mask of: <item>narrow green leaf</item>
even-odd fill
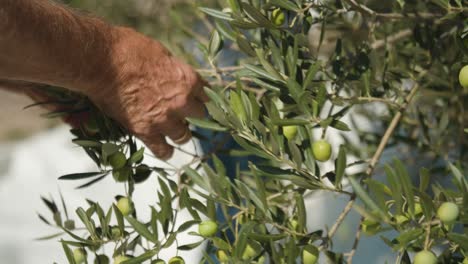
[[[275,28],[274,24],[264,15],[257,9],[249,4],[242,2],[241,5],[242,9],[244,10],[248,17],[259,24],[260,26],[268,28]]]
[[[76,262],[75,262],[72,250],[69,248],[65,242],[66,241],[61,240],[61,243],[65,253],[67,259],[69,263],[70,264],[76,264]]]
[[[182,245],[177,248],[179,249],[177,250],[188,251],[192,250],[200,246],[204,241],[204,240],[190,244]]]
[[[223,46],[223,41],[221,36],[217,30],[214,30],[212,33],[209,43],[208,48],[210,55],[213,58],[220,52]]]
[[[335,182],[334,184],[336,188],[339,188],[341,186],[341,182],[344,175],[345,170],[347,161],[346,151],[344,146],[342,144],[339,149],[339,151],[337,159],[335,161]]]
[[[58,178],[60,180],[79,180],[94,177],[100,175],[101,175],[106,172],[90,172],[88,173],[80,173],[70,174],[64,175]]]
[[[102,143],[98,141],[84,140],[74,139],[76,140],[72,140],[72,142],[82,147],[100,148],[101,148],[102,144]]]
[[[354,190],[357,195],[364,203],[367,206],[373,211],[378,212],[379,216],[387,221],[388,221],[388,217],[384,210],[377,205],[372,199],[369,195],[362,187],[358,181],[353,177],[348,178]]]
[[[138,264],[145,263],[143,262],[150,259],[154,256],[160,251],[156,249],[153,249],[148,251],[138,256],[122,262],[121,264]]]
[[[406,197],[406,201],[408,205],[409,214],[414,215],[414,207],[415,209],[413,186],[409,175],[403,163],[398,159],[394,159],[394,164],[396,168],[396,172],[398,177],[400,178],[399,182],[402,186],[404,195]]]
[[[222,20],[228,21],[232,21],[233,20],[231,16],[229,14],[225,13],[224,12],[209,8],[202,7],[198,8],[203,12],[213,17],[218,18]]]
[[[422,192],[423,192],[426,190],[430,183],[430,173],[428,169],[423,167],[422,167],[419,172],[420,180],[419,190]]]
[[[391,191],[394,202],[395,200],[395,205],[394,207],[396,211],[395,213],[399,215],[400,214],[402,213],[403,205],[402,192],[402,188],[398,178],[395,173],[395,172],[390,166],[386,164],[384,167],[387,176],[387,180],[389,184]]]
[[[256,52],[255,51],[252,47],[248,40],[243,36],[242,35],[238,35],[236,39],[237,44],[240,50],[246,54],[253,57],[254,56],[256,56]]]
[[[145,225],[141,223],[136,219],[131,216],[125,216],[125,218],[133,227],[138,234],[150,241],[156,244],[158,242],[150,231]]]
[[[129,164],[134,164],[138,163],[143,160],[144,156],[144,154],[145,148],[143,147],[136,152],[132,154],[128,161]]]
[[[191,118],[186,118],[190,123],[198,127],[216,131],[227,131],[228,129],[214,122],[203,119]]]

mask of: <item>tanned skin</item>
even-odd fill
[[[112,26],[96,18],[78,14],[61,5],[45,0],[0,0],[0,86],[12,90],[24,88],[31,94],[33,84],[45,84],[63,87],[86,95],[102,110],[125,126],[148,146],[158,158],[166,159],[172,156],[173,147],[167,143],[165,136],[169,137],[176,143],[184,143],[192,137],[184,119],[189,116],[203,117],[204,113],[203,103],[207,98],[203,91],[204,81],[192,68],[175,57],[161,44],[128,28]]]

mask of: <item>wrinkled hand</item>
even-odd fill
[[[167,135],[174,143],[179,144],[187,142],[191,137],[191,133],[185,120],[186,117],[203,117],[205,113],[203,102],[208,100],[202,88],[207,85],[196,72],[188,65],[171,55],[169,51],[159,43],[130,29],[124,28],[117,28],[117,40],[109,54],[112,59],[109,70],[101,69],[106,72],[100,83],[95,83],[86,93],[96,105],[127,128],[147,145],[158,158],[169,159],[173,153],[173,148],[166,140]]]

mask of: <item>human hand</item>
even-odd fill
[[[188,65],[171,55],[169,51],[159,43],[130,29],[124,28],[116,28],[116,40],[113,44],[110,53],[111,60],[110,65],[102,65],[103,77],[98,83],[91,84],[85,92],[92,101],[107,114],[123,125],[132,133],[142,140],[158,158],[167,159],[173,155],[173,148],[166,140],[166,135],[176,144],[186,143],[191,137],[191,133],[185,120],[186,117],[202,117],[206,114],[203,102],[208,100],[202,88],[208,84]]]

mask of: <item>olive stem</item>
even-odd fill
[[[369,163],[368,168],[365,174],[367,177],[371,177],[376,165],[380,159],[381,156],[389,140],[403,116],[404,112],[416,94],[419,89],[419,85],[415,83],[415,85],[411,91],[405,99],[404,103],[401,105],[400,110],[396,113],[386,131],[377,149]],[[347,204],[328,233],[328,238],[333,237],[351,210],[356,200],[357,197],[354,193],[350,198]],[[356,234],[356,237],[353,248],[348,257],[348,263],[351,263],[354,254],[357,248],[359,243],[360,235]],[[361,233],[359,229],[357,233]],[[362,223],[362,217],[361,220]]]

